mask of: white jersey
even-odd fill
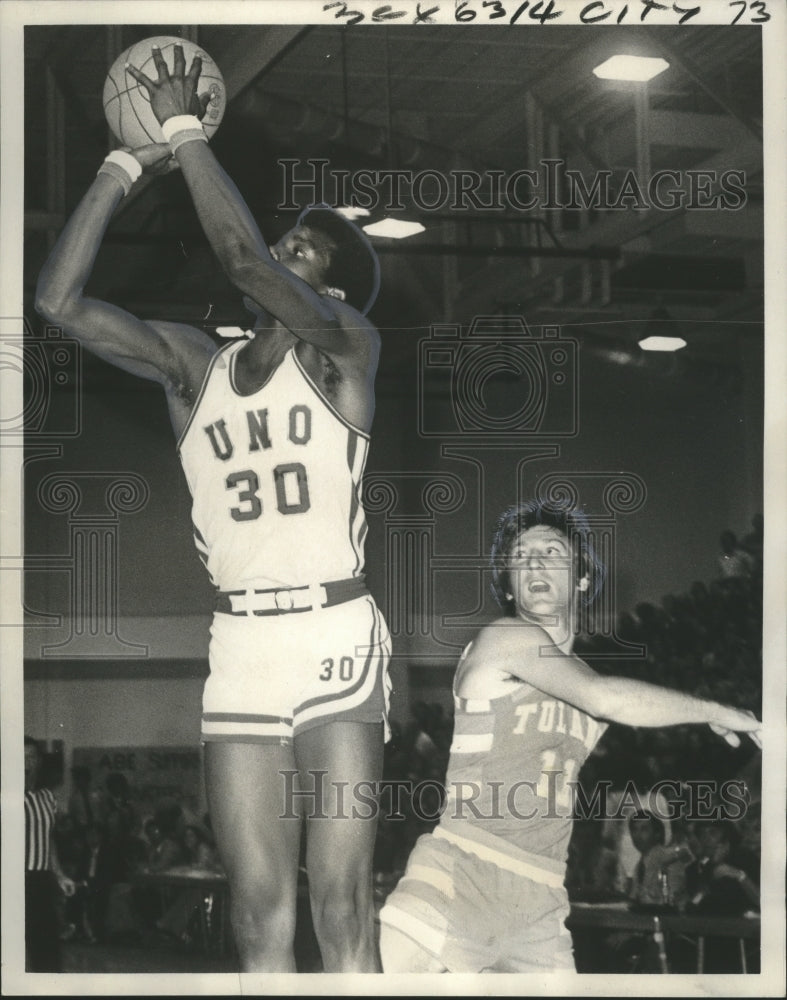
[[[177,445],[193,501],[192,516],[196,545],[214,584],[221,590],[292,587],[360,576],[363,571],[363,549],[367,527],[360,497],[361,483],[370,437],[347,422],[320,393],[291,349],[265,384],[251,395],[242,395],[236,387],[235,370],[238,352],[246,340],[222,348],[211,362],[191,417]]]

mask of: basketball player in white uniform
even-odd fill
[[[145,147],[106,163],[66,226],[39,278],[36,309],[103,359],[162,384],[192,497],[195,540],[218,593],[210,640],[210,675],[204,690],[202,726],[210,816],[230,884],[232,925],[243,971],[295,971],[293,947],[301,824],[306,822],[308,875],[314,925],[326,971],[380,971],[373,929],[372,864],[375,822],[365,818],[324,819],[340,812],[341,789],[381,778],[389,635],[383,619],[363,583],[363,548],[366,529],[360,490],[374,408],[374,380],[380,348],[380,336],[364,315],[376,295],[379,277],[376,255],[361,232],[334,212],[320,207],[303,213],[297,226],[269,251],[237,190],[216,161],[193,113],[199,66],[186,76],[181,49],[171,79],[158,53],[159,82],[146,81],[160,121],[177,118],[168,146]],[[114,306],[84,297],[83,290],[113,211],[139,172],[167,169],[174,157],[182,170],[204,229],[222,264],[257,313],[256,335],[220,349],[202,331],[179,324],[140,320]]]

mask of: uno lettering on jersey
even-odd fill
[[[361,575],[366,524],[359,496],[368,447],[368,436],[345,421],[320,393],[291,350],[262,388],[248,396],[238,392],[234,376],[237,354],[244,342],[229,345],[214,357],[191,417],[179,443],[179,452],[193,500],[192,515],[195,543],[214,583],[222,590],[295,586]]]
[[[268,408],[255,411],[247,410],[245,415],[248,432],[248,437],[244,443],[247,453],[273,448],[269,432]],[[289,408],[288,431],[288,441],[298,445],[307,445],[311,438],[311,409],[307,406],[298,404]],[[235,446],[228,435],[226,419],[220,418],[204,428],[216,457],[225,462],[236,454]]]

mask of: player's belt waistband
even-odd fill
[[[321,607],[330,607],[362,597],[368,593],[363,576],[292,588],[257,589],[217,592],[216,611],[238,616],[261,616],[305,612]]]

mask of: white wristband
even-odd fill
[[[166,141],[171,144],[173,138],[178,132],[189,131],[189,132],[196,131],[202,133],[202,137],[206,139],[201,122],[196,116],[190,115],[179,115],[166,120],[161,126],[162,132]]]
[[[129,152],[122,150],[114,150],[105,157],[105,162],[113,162],[125,169],[133,184],[142,174],[142,167],[138,160]]]
[[[108,154],[98,172],[110,174],[124,187],[124,195],[128,194],[133,184],[142,175],[142,167],[136,158],[129,153],[122,150],[114,150]]]
[[[199,141],[207,143],[207,137],[203,129],[191,129],[180,131],[174,134],[170,144],[170,148],[173,154],[182,145],[190,142]]]

